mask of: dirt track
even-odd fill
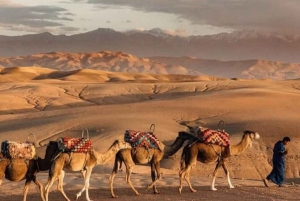
[[[243,200],[244,201],[256,200],[263,201],[269,201],[300,200],[300,187],[298,186],[278,188],[279,187],[271,187],[267,188],[263,187],[237,187],[234,189],[229,189],[225,186],[219,187],[217,191],[213,192],[209,190],[209,187],[205,187],[202,186],[195,189],[199,190],[195,193],[190,192],[187,187],[184,187],[182,194],[180,195],[177,187],[159,187],[161,194],[154,195],[151,190],[147,191],[143,188],[136,188],[143,194],[136,197],[130,188],[115,189],[115,193],[120,197],[114,200],[125,201],[152,201],[156,200],[171,201],[175,200],[178,201],[186,201],[207,200],[220,201],[224,200],[237,201]],[[99,189],[90,189],[90,195],[91,199],[95,201],[110,201],[114,199],[111,198],[109,189],[105,188],[101,188]],[[0,199],[2,201],[15,201],[22,200],[22,196],[8,193],[4,196],[1,192]],[[63,201],[64,199],[60,193],[59,195],[58,190],[54,189],[49,195],[49,200]],[[27,201],[41,201],[37,192],[28,194]],[[71,200],[75,200],[75,195],[77,191],[71,190],[66,190],[66,194],[70,197]],[[77,200],[82,201],[86,200],[84,194]]]

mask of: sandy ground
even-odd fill
[[[240,200],[240,196],[245,200],[297,200],[299,195],[298,186],[289,187],[284,189],[275,187],[264,188],[261,181],[272,169],[271,157],[273,144],[285,136],[290,136],[292,141],[288,147],[289,152],[286,158],[286,179],[298,184],[300,160],[299,156],[300,148],[300,123],[300,80],[273,81],[269,80],[212,80],[200,81],[186,80],[182,82],[168,80],[167,76],[157,77],[149,81],[144,77],[142,81],[137,77],[130,77],[130,82],[127,74],[119,74],[114,81],[104,82],[100,74],[102,82],[97,82],[97,76],[89,81],[90,74],[80,74],[62,79],[56,78],[37,80],[33,80],[32,75],[40,76],[41,69],[37,72],[16,72],[12,74],[0,75],[1,84],[0,89],[0,140],[26,141],[29,134],[34,132],[38,148],[38,155],[43,157],[46,144],[51,140],[66,136],[71,137],[80,137],[83,130],[88,129],[96,151],[104,153],[116,139],[123,139],[125,130],[133,130],[148,131],[151,124],[155,123],[155,134],[167,146],[171,144],[177,136],[179,131],[186,130],[186,125],[200,125],[216,129],[220,120],[225,120],[225,129],[230,135],[231,143],[236,144],[240,142],[243,131],[249,129],[260,133],[261,138],[239,155],[231,157],[228,161],[230,174],[236,189],[227,189],[224,173],[220,172],[217,181],[218,191],[212,193],[209,189],[211,177],[215,164],[204,164],[198,163],[191,175],[193,180],[192,184],[198,189],[198,193],[192,193],[185,187],[181,196],[177,193],[180,150],[170,159],[162,159],[161,164],[164,171],[164,178],[158,185],[161,195],[154,195],[144,189],[150,179],[150,167],[136,168],[133,182],[140,190],[144,199],[177,200],[197,200],[201,199],[218,200]],[[91,197],[95,200],[102,200],[111,199],[108,187],[108,176],[112,170],[113,162],[113,157],[108,163],[96,166],[93,171],[93,176],[91,180]],[[0,189],[0,200],[21,200],[23,181],[18,183],[10,182],[4,179]],[[141,196],[136,198],[124,181],[120,180],[116,186],[116,193],[120,196],[119,200],[129,200],[141,199]],[[70,173],[65,180],[65,188],[68,195],[72,196],[80,187],[82,180]],[[29,200],[38,200],[37,190],[31,185]],[[52,186],[51,200],[64,200]],[[40,175],[42,183],[46,183],[46,176]],[[28,74],[27,81],[19,82],[19,80]],[[18,81],[14,81],[16,75]],[[84,200],[84,196],[79,199]]]
[[[157,187],[160,193],[161,194],[153,194],[152,189],[145,189],[150,179],[149,175],[136,173],[132,175],[132,183],[142,195],[136,196],[129,186],[128,187],[124,179],[125,173],[121,172],[116,176],[114,184],[115,194],[119,197],[115,200],[127,201],[132,200],[166,200],[180,200],[184,201],[201,200],[231,200],[235,201],[244,200],[297,200],[300,195],[300,187],[297,179],[288,179],[286,182],[286,187],[278,187],[272,183],[267,189],[260,180],[231,179],[235,188],[230,190],[227,186],[227,182],[225,178],[217,178],[216,186],[218,190],[216,191],[211,191],[210,186],[211,178],[195,177],[191,179],[192,183],[197,191],[196,193],[191,193],[186,183],[181,194],[178,191],[178,177],[174,174],[170,174],[164,175],[163,179],[157,183]],[[108,182],[109,174],[93,174],[91,180],[91,184],[89,192],[91,200],[112,200]],[[9,201],[22,200],[22,196],[23,182],[11,182],[5,181],[1,188],[1,192],[7,192],[0,195],[0,200],[5,200]],[[64,188],[67,195],[71,200],[76,200],[76,194],[82,186],[83,181],[78,174],[66,174]],[[40,200],[38,189],[33,183],[30,187],[30,192],[28,195],[28,200],[33,201]],[[63,196],[56,190],[56,184],[51,189],[49,196],[49,200],[64,200]],[[39,179],[45,184],[47,177],[46,173],[41,173]],[[77,200],[85,200],[85,194],[84,194]],[[292,181],[294,185],[290,185]]]

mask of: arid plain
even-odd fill
[[[131,73],[115,73],[96,70],[81,70],[69,72],[61,72],[39,67],[20,68],[0,69],[0,140],[26,141],[29,134],[35,133],[40,157],[44,155],[44,147],[48,142],[64,136],[75,137],[81,137],[82,130],[87,129],[97,152],[105,152],[115,139],[123,139],[125,130],[129,129],[133,130],[148,131],[151,124],[155,124],[155,134],[164,143],[168,145],[174,141],[179,131],[186,130],[186,125],[199,125],[217,129],[219,121],[223,120],[225,124],[225,130],[230,134],[231,144],[237,144],[241,139],[243,131],[248,129],[258,132],[261,136],[260,140],[255,142],[240,155],[231,157],[228,162],[233,185],[236,189],[228,189],[224,173],[220,171],[219,176],[216,181],[217,192],[209,191],[211,178],[215,164],[205,165],[198,163],[195,169],[191,172],[192,181],[198,192],[191,194],[186,185],[181,196],[177,190],[179,183],[178,174],[181,149],[171,159],[163,159],[162,164],[163,179],[157,185],[161,195],[152,195],[150,191],[144,191],[150,180],[150,166],[135,166],[132,183],[139,188],[142,197],[136,197],[124,180],[124,172],[120,172],[116,179],[116,192],[119,196],[118,200],[208,200],[240,200],[239,195],[245,200],[298,200],[300,193],[299,184],[300,118],[300,80],[252,80],[228,79],[206,76],[170,75],[158,75]],[[271,169],[272,145],[285,136],[290,136],[292,140],[288,148],[286,175],[287,184],[294,181],[294,185],[284,189],[273,186],[269,188],[264,187],[261,179],[265,177]],[[113,167],[113,157],[107,164],[99,165],[93,170],[91,181],[91,199],[96,200],[110,200],[108,177]],[[24,181],[15,183],[4,180],[0,190],[0,200],[21,200]],[[65,180],[65,189],[70,198],[75,198],[75,192],[81,188],[83,182],[78,173],[67,173]],[[28,200],[39,200],[37,187],[31,184]],[[64,200],[54,185],[49,196],[51,200]],[[42,172],[37,176],[45,185],[47,178],[47,172]],[[85,200],[84,195],[78,200]]]

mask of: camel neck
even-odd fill
[[[230,151],[231,155],[237,155],[244,151],[249,145],[251,142],[251,140],[250,140],[248,135],[244,135],[242,138],[242,139],[238,144],[234,145],[233,144],[230,148]]]

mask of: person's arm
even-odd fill
[[[283,150],[285,151],[281,152],[281,156],[285,156],[288,152],[287,150]]]
[[[275,147],[274,148],[274,152],[278,154],[280,156],[285,156],[287,154],[287,150],[286,150],[284,145],[281,143],[277,143]]]

